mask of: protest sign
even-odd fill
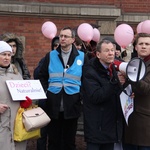
[[[35,98],[35,100],[42,99],[46,99],[46,96],[42,86],[39,80],[7,80],[6,83],[13,100],[15,101],[26,100],[25,96],[26,97],[27,96],[34,100]]]

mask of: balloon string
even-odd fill
[[[87,46],[86,48],[84,41],[83,43],[82,43],[84,48],[86,52],[86,54],[93,54],[94,57],[95,55],[96,49],[94,50],[89,42],[89,45],[88,45],[90,49],[89,51]]]

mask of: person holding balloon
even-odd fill
[[[87,56],[89,60],[96,56],[96,48],[97,42],[96,42],[92,40],[89,42],[84,42],[85,50],[84,51]]]
[[[114,67],[112,68],[110,67],[113,63],[115,59],[115,50],[116,48],[113,43],[107,40],[103,40],[97,44],[96,51],[96,57],[91,59],[88,64],[83,67],[82,85],[83,103],[84,125],[84,132],[85,140],[87,144],[87,150],[114,150],[114,143],[119,145],[122,139],[123,129],[123,116],[120,101],[119,95],[123,89],[122,86],[125,82],[125,77],[121,73],[117,76],[117,72]]]
[[[121,48],[115,41],[116,49],[115,54],[115,58],[118,60],[123,61],[121,57]]]
[[[76,35],[74,44],[77,49],[78,50],[84,51],[82,50],[83,46],[83,43],[81,39],[77,36]]]
[[[133,50],[132,41],[133,43],[134,36],[134,32],[131,26],[127,24],[123,23],[123,24],[118,25],[115,30],[114,32],[114,36],[115,40],[119,46],[123,49],[125,50],[122,50],[121,56],[123,60],[128,62],[131,58],[131,54]]]
[[[80,24],[77,30],[77,33],[81,40],[83,40],[83,46],[84,52],[87,56],[89,60],[90,59],[96,56],[96,46],[97,44],[100,40],[100,31],[96,28],[91,26],[91,25],[87,23],[84,23]]]
[[[75,33],[70,27],[66,27],[61,29],[59,37],[59,46],[57,49],[50,52],[45,56],[45,59],[39,73],[39,78],[43,87],[46,91],[47,95],[46,107],[47,113],[51,119],[51,121],[48,127],[48,132],[49,139],[48,150],[75,150],[75,139],[77,128],[77,122],[80,115],[81,109],[81,104],[80,89],[81,85],[82,67],[85,62],[86,64],[86,59],[84,53],[76,49],[74,45],[75,37]]]

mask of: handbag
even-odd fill
[[[22,115],[25,110],[25,109],[20,107],[17,112],[15,120],[14,129],[14,136],[13,134],[14,141],[18,141],[19,142],[30,139],[35,139],[40,138],[40,129],[37,129],[33,131],[27,132],[23,123],[23,117]],[[27,109],[31,109],[33,108],[29,108]]]
[[[26,131],[31,131],[35,130],[39,128],[41,128],[47,125],[51,120],[47,114],[46,114],[42,108],[38,107],[37,108],[33,108],[29,110],[24,111],[23,114],[23,123],[25,127]]]

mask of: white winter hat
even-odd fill
[[[0,41],[0,53],[5,52],[7,51],[12,52],[12,49],[10,45],[4,41]]]

